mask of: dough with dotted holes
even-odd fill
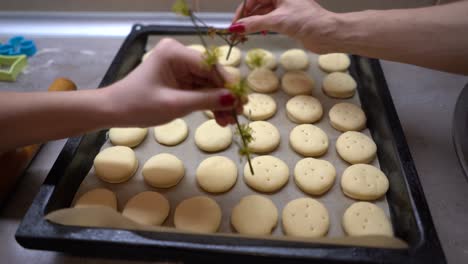
[[[170,146],[174,146],[179,144],[187,138],[188,134],[188,127],[186,123],[183,119],[178,118],[168,123],[158,126],[154,127],[154,136],[157,142],[164,145]]]
[[[309,124],[303,124],[297,126],[291,131],[290,136],[290,144],[293,150],[302,155],[308,157],[316,157],[321,156],[327,152],[329,143],[327,134],[320,128],[316,126]]]
[[[94,167],[96,176],[103,181],[110,183],[121,183],[129,180],[133,176],[136,171],[138,167],[138,161],[136,157],[135,153],[131,148],[124,146],[113,146],[115,147],[110,147],[103,150],[95,157],[94,162]]]
[[[211,193],[221,193],[226,192],[233,187],[237,180],[238,173],[236,164],[230,159],[226,157],[222,156],[214,156],[206,159],[201,162],[198,167],[196,171],[196,179],[199,186],[204,190]]]
[[[164,153],[153,156],[143,165],[142,174],[146,183],[153,187],[158,188],[169,188],[174,186],[178,184],[185,174],[185,168],[183,162],[178,158],[171,154]]]
[[[300,71],[289,71],[291,72],[286,72],[283,76],[281,80],[281,86],[284,92],[290,96],[301,95],[311,95],[314,88],[315,82],[306,72]]]
[[[232,47],[231,53],[230,54],[229,59],[227,59],[227,55],[229,51],[230,47],[228,45],[224,45],[218,48],[219,56],[218,62],[220,65],[227,66],[233,66],[235,67],[239,65],[241,61],[241,51],[240,49],[236,47]]]
[[[231,224],[238,233],[252,235],[266,235],[271,234],[273,230],[276,226],[278,221],[278,211],[274,203],[269,198],[258,195],[250,195],[242,198],[238,204],[233,208],[231,218]]]
[[[336,149],[340,157],[344,160],[351,164],[364,163],[368,163],[372,162],[375,158],[377,149],[376,145],[372,139],[366,135],[362,133],[353,131],[349,131],[344,133],[339,136],[336,142]]]
[[[204,151],[209,152],[216,152],[221,151],[227,148],[231,145],[232,141],[232,130],[228,127],[222,127],[218,125],[214,119],[205,122],[196,129],[194,138],[196,146]]]
[[[279,87],[279,80],[274,72],[266,68],[255,68],[247,77],[247,84],[251,90],[261,93],[272,93],[276,91]]]
[[[147,128],[111,128],[109,131],[109,138],[112,144],[118,146],[136,147],[137,146],[144,140],[147,134],[148,130]]]
[[[303,124],[314,123],[318,121],[322,118],[323,114],[323,108],[319,100],[311,96],[303,95],[298,95],[288,100],[286,107],[287,117],[293,122],[299,124]]]
[[[389,182],[385,174],[379,169],[373,166],[366,164],[356,164],[347,168],[343,173],[341,180],[341,186],[344,194],[354,199],[360,200],[364,200],[369,201],[378,199],[385,195],[389,187]]]
[[[248,145],[249,149],[254,153],[264,154],[265,153],[271,152],[277,148],[280,143],[280,134],[278,130],[275,126],[268,122],[264,121],[255,121],[248,124],[251,129],[252,129],[252,133],[253,139]]]
[[[126,204],[122,212],[122,215],[136,222],[144,225],[148,225],[157,226],[162,225],[169,214],[170,208],[169,201],[162,195],[157,192],[150,191],[146,191],[137,194],[130,199]]]
[[[350,236],[382,235],[383,236],[393,236],[393,232],[391,224],[384,211],[380,208],[372,203],[366,202],[356,202],[349,207],[345,212],[343,216],[342,223],[343,228],[346,234]]]
[[[333,185],[335,181],[336,175],[336,171],[333,165],[329,162],[325,160],[316,159],[312,158],[306,158],[299,161],[296,165],[294,171],[295,182],[301,190],[308,194],[315,195],[321,195],[328,191]]]
[[[343,132],[350,131],[358,131],[363,130],[366,126],[367,119],[363,110],[359,106],[349,103],[338,103],[331,108],[329,112],[329,117],[331,126],[338,130]]]
[[[205,196],[196,196],[182,201],[177,207],[174,214],[174,224],[177,229],[193,232],[202,233],[216,233],[221,223],[222,215],[221,208],[215,200]]]
[[[330,223],[328,210],[326,208],[323,204],[316,200],[311,198],[299,198],[288,203],[284,208],[282,212],[282,224],[284,233],[289,236],[302,237],[310,237],[314,238],[318,237],[322,237],[326,235],[329,229]]]
[[[194,44],[186,46],[188,48],[199,52],[203,54],[207,51],[206,50],[204,46],[199,44]]]
[[[254,171],[254,175],[251,174],[250,168],[247,162],[244,168],[244,179],[247,185],[256,190],[262,192],[270,193],[275,192],[282,188],[288,181],[289,177],[289,169],[286,163],[279,159],[273,156],[266,155],[256,157],[251,161]]]
[[[245,116],[250,120],[255,121],[266,120],[274,116],[277,110],[277,105],[275,101],[271,96],[263,94],[256,93],[248,94],[248,103],[244,105],[243,112],[244,116]]]
[[[272,70],[276,69],[277,63],[276,58],[274,54],[269,51],[262,49],[256,48],[258,49],[253,49],[248,51],[245,57],[245,61],[247,65],[250,69],[259,68],[266,68]],[[261,65],[256,65],[257,62],[256,59],[261,58],[260,63],[261,61]]]
[[[306,52],[300,49],[292,49],[285,51],[280,57],[280,63],[285,70],[288,71],[295,71],[304,70],[308,68],[309,64],[310,63],[309,58]]]
[[[80,197],[75,203],[74,207],[77,208],[89,207],[100,206],[105,206],[117,210],[117,198],[114,192],[105,188],[97,188],[87,192],[80,196]]]
[[[353,97],[356,91],[357,85],[356,81],[348,74],[340,72],[335,72],[328,75],[323,79],[322,88],[325,94],[333,98],[343,99]]]
[[[349,68],[350,64],[350,60],[347,54],[341,53],[332,53],[328,54],[324,54],[319,56],[318,59],[318,64],[321,69],[326,72],[343,72],[347,70]]]

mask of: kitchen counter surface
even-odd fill
[[[468,81],[468,77],[449,74],[392,62],[382,61],[384,72],[416,165],[443,248],[449,263],[468,263],[468,204],[466,196],[468,183],[458,162],[452,141],[452,118],[456,100],[463,87]],[[28,61],[30,65],[15,83],[0,83],[0,91],[46,91],[49,84],[57,77],[68,77],[76,82],[80,89],[92,89],[98,85],[123,40],[123,37],[96,37],[88,38],[66,37],[42,37],[33,37],[37,41],[39,53]],[[24,249],[15,242],[14,235],[17,227],[62,148],[66,140],[58,140],[46,144],[34,160],[11,197],[0,211],[0,238],[3,242],[0,251],[3,263],[133,263],[125,260],[101,260],[66,255],[59,253]],[[8,36],[0,34],[0,42],[5,41]]]

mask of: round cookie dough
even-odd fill
[[[341,186],[344,194],[354,199],[360,200],[364,200],[369,201],[378,199],[385,195],[389,187],[389,182],[385,174],[379,169],[373,166],[366,164],[356,164],[347,168],[343,173],[341,180]]]
[[[215,117],[213,111],[209,110],[206,110],[202,112],[206,115],[205,116],[211,119],[213,119]]]
[[[349,68],[350,64],[350,60],[347,54],[341,53],[329,53],[331,54],[326,54],[318,56],[318,64],[321,69],[326,72],[341,72],[345,71]]]
[[[349,131],[344,133],[339,136],[336,142],[336,149],[340,157],[344,160],[351,164],[364,163],[368,163],[372,162],[375,158],[377,149],[376,145],[372,139],[366,135],[362,133],[353,131]]]
[[[275,126],[268,122],[264,121],[255,121],[248,124],[251,129],[252,129],[252,133],[253,139],[248,145],[249,149],[254,153],[262,154],[270,152],[276,149],[280,143],[280,134],[278,130]]]
[[[306,52],[300,49],[291,49],[286,51],[281,55],[280,59],[280,63],[285,70],[288,71],[292,71],[305,70],[309,65],[309,58]]]
[[[343,132],[350,131],[358,131],[363,130],[366,126],[367,119],[363,110],[359,106],[349,103],[338,103],[331,108],[329,112],[329,117],[331,126],[338,130]]]
[[[218,48],[219,55],[218,60],[218,64],[225,66],[233,66],[235,67],[239,65],[241,61],[241,53],[240,49],[236,47],[232,47],[232,49],[228,60],[226,60],[227,56],[228,53],[230,48],[229,45],[224,45]]]
[[[199,186],[204,190],[211,193],[221,193],[226,192],[233,187],[237,180],[238,173],[236,164],[230,159],[226,157],[222,156],[214,156],[206,159],[201,162],[198,167],[196,171],[196,179]]]
[[[265,68],[255,68],[247,77],[247,84],[252,91],[263,93],[270,93],[274,92],[278,89],[279,85],[279,80],[275,73],[269,69]]]
[[[290,144],[294,151],[304,156],[309,157],[317,157],[322,155],[327,152],[329,143],[327,134],[320,128],[316,126],[309,124],[303,124],[297,126],[291,131],[290,136]]]
[[[251,160],[254,172],[254,175],[251,174],[250,168],[247,162],[244,168],[244,179],[247,185],[256,190],[262,192],[270,193],[275,192],[282,188],[288,181],[289,177],[289,169],[286,163],[279,159],[273,156],[266,155],[256,157]]]
[[[306,158],[301,160],[297,163],[295,167],[294,172],[295,181],[298,187],[303,191],[308,194],[315,195],[321,195],[328,191],[333,186],[336,176],[336,171],[333,165],[329,162],[325,160],[316,159],[312,158]]]
[[[255,121],[266,120],[274,116],[277,110],[277,106],[275,100],[271,96],[263,94],[256,93],[248,94],[248,103],[244,105],[243,112],[244,116],[245,116],[250,120]]]
[[[231,222],[232,225],[238,233],[252,235],[266,235],[271,234],[278,221],[278,211],[274,203],[269,198],[258,195],[250,195],[242,198],[238,204],[232,209]]]
[[[347,235],[352,236],[378,235],[389,236],[393,236],[393,232],[391,224],[384,211],[380,208],[372,203],[366,202],[356,202],[349,207],[345,212],[343,216],[342,225],[344,230]]]
[[[94,162],[94,167],[96,176],[103,181],[110,183],[120,183],[124,182],[128,180],[133,176],[136,171],[138,167],[138,161],[136,157],[135,153],[131,148],[124,146],[113,146],[115,147],[110,147],[103,150],[95,157]]]
[[[164,145],[170,146],[174,146],[182,142],[187,138],[188,134],[188,127],[186,123],[183,119],[178,118],[171,121],[171,122],[158,126],[154,127],[154,136],[157,142]]]
[[[321,104],[319,100],[311,96],[303,95],[298,95],[288,100],[286,105],[286,109],[287,117],[293,122],[299,124],[303,124],[314,123],[318,121],[322,118],[323,114],[323,109]]]
[[[90,207],[99,206],[105,206],[117,210],[117,198],[114,192],[105,188],[97,188],[87,192],[80,196],[80,197],[75,203],[74,208]]]
[[[147,134],[148,130],[147,128],[113,128],[109,129],[109,138],[112,144],[115,145],[120,146],[135,147],[139,145],[145,138]]]
[[[329,96],[329,97],[343,99],[353,97],[356,91],[357,85],[356,81],[352,78],[349,74],[340,72],[335,72],[328,75],[323,79],[322,88],[325,94]]]
[[[186,46],[188,48],[199,52],[203,54],[204,52],[205,54],[206,50],[204,46],[199,44],[194,44]]]
[[[281,80],[281,84],[283,91],[287,94],[291,96],[300,95],[311,95],[314,88],[315,83],[313,79],[305,72],[301,71],[289,71],[291,72],[286,72],[283,76]]]
[[[182,201],[176,208],[174,216],[174,224],[177,229],[200,233],[216,233],[221,223],[222,213],[220,207],[215,200],[205,196],[196,196]]]
[[[178,184],[185,174],[185,168],[183,162],[175,156],[171,154],[164,153],[153,156],[143,165],[142,174],[146,183],[153,187],[158,188],[169,188],[174,186]]]
[[[194,138],[196,146],[204,151],[209,152],[216,152],[221,151],[227,148],[231,145],[232,141],[232,130],[228,127],[222,127],[218,125],[214,119],[206,121],[202,124],[196,129]]]
[[[310,237],[314,238],[318,237],[322,237],[326,235],[329,229],[330,223],[328,210],[326,208],[323,204],[316,200],[311,198],[299,198],[288,203],[284,208],[282,212],[282,224],[284,233],[289,236],[302,237]]]
[[[229,74],[229,78],[227,81],[227,82],[232,84],[236,84],[240,82],[242,78],[241,71],[237,68],[229,66],[224,66],[223,69]]]
[[[162,225],[169,214],[170,206],[168,200],[162,195],[157,192],[150,191],[146,191],[137,194],[130,199],[126,204],[122,212],[122,215],[136,222],[144,225],[148,225],[157,226]]]
[[[277,63],[276,58],[274,54],[269,51],[262,49],[256,48],[258,49],[253,49],[248,51],[245,57],[245,61],[247,65],[250,69],[259,68],[266,68],[272,70],[276,69]]]

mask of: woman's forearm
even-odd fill
[[[378,58],[409,63],[431,68],[464,74],[468,74],[468,1],[462,1],[445,5],[422,8],[380,11],[373,10],[337,15],[336,35],[334,36],[338,50],[349,53]]]

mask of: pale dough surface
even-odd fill
[[[136,157],[135,153],[131,148],[124,146],[113,146],[115,147],[110,147],[103,150],[95,157],[94,162],[95,173],[98,178],[106,182],[113,183],[121,183],[126,181],[130,179],[134,174],[138,167],[138,161]]]
[[[295,182],[301,190],[308,194],[315,195],[321,195],[331,189],[335,181],[336,177],[336,170],[334,166],[329,162],[325,160],[310,158],[306,158],[299,161],[296,165],[294,171]]]
[[[311,95],[314,89],[315,83],[314,79],[307,73],[302,71],[289,71],[284,74],[281,80],[281,86],[284,92],[291,96],[300,95]]]
[[[247,185],[256,190],[260,192],[270,193],[278,191],[280,189],[285,185],[286,185],[289,179],[289,169],[286,163],[279,159],[273,156],[265,155],[263,156],[259,156],[252,159],[252,163],[254,174],[251,173],[248,163],[245,164],[244,171],[244,179]]]
[[[162,225],[169,214],[170,208],[169,201],[162,195],[157,192],[150,191],[146,191],[137,194],[130,199],[126,204],[121,214],[136,222],[141,224],[148,225],[157,226]]]
[[[258,49],[252,49],[248,51],[245,57],[245,61],[247,65],[250,69],[253,69],[258,67],[254,62],[253,58],[260,56],[261,58],[262,65],[259,67],[264,68],[266,68],[271,70],[275,69],[277,65],[277,61],[275,55],[269,51],[268,51],[264,49],[256,48]]]
[[[206,159],[201,162],[198,167],[196,171],[196,179],[199,186],[204,190],[211,193],[221,193],[226,192],[233,187],[237,180],[238,172],[236,164],[230,159],[226,157],[222,156],[214,156]]]
[[[235,67],[239,65],[241,61],[242,54],[240,49],[236,47],[233,47],[230,54],[229,59],[226,60],[229,49],[229,45],[223,45],[218,48],[219,53],[219,57],[218,61],[220,65],[227,66],[233,66]]]
[[[252,235],[266,235],[270,234],[276,226],[278,221],[278,211],[274,203],[268,197],[257,195],[250,195],[242,198],[238,204],[233,208],[231,218],[231,223],[238,233]]]
[[[393,232],[391,224],[389,220],[382,209],[374,204],[367,202],[356,202],[349,207],[345,212],[343,216],[342,222],[343,228],[346,234],[350,236],[380,235],[387,236],[393,236]]]
[[[88,207],[99,206],[105,206],[117,210],[117,199],[116,194],[112,191],[108,189],[104,188],[97,188],[87,192],[80,196],[80,197],[76,202],[74,206],[76,208]]]
[[[343,173],[341,180],[341,186],[344,194],[354,199],[370,201],[378,199],[385,195],[389,187],[389,182],[385,174],[379,169],[373,166],[366,164],[356,164],[347,168]]]
[[[212,119],[207,121],[202,124],[196,129],[194,138],[195,140],[195,144],[202,150],[208,152],[216,152],[221,151],[227,148],[231,145],[232,141],[232,130],[228,127],[222,127],[217,124],[215,120]]]
[[[325,94],[333,98],[337,98],[342,99],[353,97],[356,91],[357,85],[356,81],[349,74],[340,72],[335,72],[328,75],[323,79],[322,88]]]
[[[146,183],[153,187],[158,188],[169,188],[174,186],[178,184],[185,174],[185,168],[183,162],[178,158],[171,154],[164,153],[153,156],[143,165],[142,174]]]
[[[326,54],[318,56],[318,64],[321,69],[327,72],[341,72],[345,71],[349,68],[350,64],[350,60],[347,54],[341,53],[329,53],[331,54]]]
[[[269,69],[265,68],[257,68],[252,70],[247,77],[247,84],[251,90],[261,93],[271,93],[276,91],[279,87],[279,80],[275,73]]]
[[[171,122],[158,126],[154,127],[154,136],[157,142],[164,145],[170,146],[174,146],[179,144],[187,138],[188,134],[188,127],[186,123],[183,119],[178,118],[171,121]]]
[[[216,233],[221,223],[222,213],[220,207],[215,200],[205,196],[196,196],[182,201],[177,207],[174,216],[174,223],[176,228],[182,230],[200,233]]]
[[[336,149],[338,153],[341,158],[349,163],[353,164],[362,163],[368,163],[372,162],[375,158],[377,149],[376,145],[372,139],[366,135],[360,132],[349,131],[340,135],[337,140],[336,145]]]
[[[294,151],[304,156],[309,157],[316,157],[321,156],[327,152],[329,143],[328,137],[326,133],[320,128],[314,125],[308,124],[297,125],[291,132],[290,135],[290,144]]]
[[[300,49],[292,49],[285,51],[280,57],[280,63],[285,70],[287,71],[291,71],[304,70],[308,68],[309,64],[310,63],[309,58],[306,52]]]
[[[227,81],[228,83],[235,84],[239,83],[241,81],[242,77],[241,71],[237,68],[230,66],[224,66],[223,69],[228,73],[229,77],[229,78]]]
[[[205,54],[206,50],[204,46],[199,44],[191,44],[193,45],[188,45],[187,48],[189,48],[193,50],[197,51],[203,54],[204,52]]]
[[[277,128],[272,124],[268,122],[264,121],[256,121],[249,123],[249,126],[252,130],[253,141],[248,144],[249,149],[253,152],[262,154],[266,153],[271,152],[277,148],[280,143],[280,134]]]
[[[211,119],[213,119],[215,117],[213,111],[209,110],[206,110],[202,112],[206,115],[205,116]]]
[[[139,145],[145,138],[148,132],[148,128],[112,128],[110,129],[109,130],[109,138],[112,144],[115,145],[131,147],[135,147]]]
[[[288,203],[284,208],[282,212],[282,221],[284,233],[289,236],[304,237],[322,237],[326,235],[329,229],[330,223],[328,210],[326,208],[323,204],[316,200],[311,198],[299,198]]]
[[[249,119],[253,121],[266,120],[272,117],[276,113],[277,109],[277,105],[274,99],[270,95],[256,93],[248,94],[248,103],[244,105],[243,114]]]
[[[287,117],[293,122],[299,124],[304,124],[319,122],[323,115],[323,109],[322,105],[318,99],[314,97],[306,95],[298,95],[288,100],[286,105],[286,109]]]
[[[349,103],[338,103],[331,108],[329,112],[329,117],[331,126],[338,130],[343,132],[350,131],[358,131],[363,130],[366,126],[367,119],[365,114],[363,110],[359,106]]]

